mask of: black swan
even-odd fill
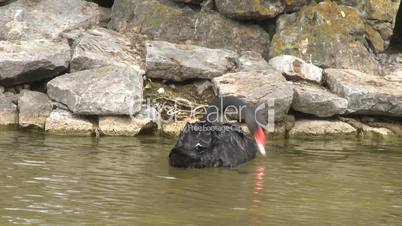
[[[262,155],[265,155],[265,136],[264,132],[257,122],[265,124],[262,116],[258,113],[254,107],[235,97],[230,96],[215,99],[208,107],[203,119],[194,123],[187,123],[180,135],[179,140],[169,154],[169,164],[174,167],[183,168],[229,167],[233,167],[255,158],[258,149]],[[247,137],[246,137],[238,123],[220,123],[217,121],[227,107],[233,107],[238,110],[238,115],[241,120],[246,122],[248,128],[254,136],[255,142]]]

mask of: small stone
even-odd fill
[[[164,88],[160,88],[156,91],[160,94],[166,93],[165,92]]]
[[[18,99],[20,95],[21,94],[16,94],[12,92],[8,92],[8,91],[4,93],[4,96],[13,103],[16,104],[18,103]]]
[[[391,133],[398,135],[396,136],[402,137],[402,122],[367,122],[368,125],[372,127],[379,128],[385,128],[391,131],[393,132]]]
[[[213,86],[212,82],[208,80],[203,81],[195,82],[194,85],[196,88],[198,94],[200,95],[209,88]]]
[[[309,120],[303,119],[301,120],[297,120],[293,128],[290,130],[289,135],[290,137],[303,136],[344,136],[357,135],[357,131],[354,127],[347,123],[340,121],[316,120]]]
[[[255,1],[233,0],[215,0],[215,3],[219,12],[228,17],[236,19],[245,19],[262,20],[266,19],[273,18],[285,11],[286,6],[283,1]]]
[[[340,120],[349,124],[356,128],[359,132],[359,136],[366,138],[378,138],[382,139],[390,137],[396,135],[390,129],[386,128],[380,128],[372,127],[359,121],[355,119],[351,118],[340,117]]]
[[[138,117],[118,116],[103,116],[99,118],[99,128],[102,134],[108,136],[137,136],[144,127],[153,127],[157,124],[147,118],[143,117]]]
[[[166,122],[162,124],[161,133],[163,136],[168,137],[176,137],[180,136],[181,133],[187,123],[195,121],[193,120],[186,120],[184,121],[174,121]]]
[[[288,55],[280,55],[269,60],[269,64],[274,68],[290,79],[303,80],[319,83],[321,83],[323,71],[322,69],[312,64],[307,63],[303,60],[294,56]]]
[[[79,136],[91,136],[94,132],[94,126],[92,122],[85,118],[81,116],[77,116],[66,110],[60,109],[56,109],[51,112],[49,117],[46,119],[45,126],[45,131],[50,134],[58,135]]]
[[[18,100],[19,120],[19,127],[26,128],[30,127],[35,128],[44,129],[46,120],[49,116],[53,108],[52,102],[46,94],[38,92],[25,90],[21,95]]]
[[[141,111],[134,116],[129,117],[127,116],[103,116],[99,118],[99,128],[102,134],[108,136],[137,136],[141,133],[152,134],[156,134],[156,133],[160,126],[160,115],[156,109],[150,106],[146,105],[142,105]]]
[[[259,53],[251,51],[244,51],[246,52],[242,52],[240,57],[238,60],[239,62],[238,71],[253,71],[266,70],[270,68],[271,68],[267,61],[262,57]]]
[[[396,82],[402,82],[402,68],[399,68],[395,70],[389,74],[384,77],[384,79],[389,81]]]
[[[1,92],[0,95],[0,126],[5,126],[16,125],[17,123],[17,106],[10,100],[4,95]]]

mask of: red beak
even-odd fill
[[[256,141],[256,143],[261,154],[264,156],[266,155],[265,147],[266,141],[266,137],[264,132],[261,127],[258,127],[258,129],[256,133],[255,132],[254,137]]]

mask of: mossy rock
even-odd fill
[[[284,54],[293,55],[301,58],[304,60],[325,68],[331,67],[336,68],[350,68],[376,74],[380,73],[380,67],[373,54],[365,47],[366,25],[356,9],[343,5],[339,5],[334,2],[325,1],[315,5],[305,7],[293,17],[288,17],[290,21],[286,22],[287,26],[281,26],[280,29],[273,37],[270,50],[270,57],[273,57]]]
[[[167,41],[177,43],[186,43],[204,46],[211,48],[222,48],[234,50],[250,50],[267,54],[270,40],[269,34],[262,28],[255,24],[249,23],[243,23],[231,20],[221,15],[215,11],[197,11],[183,4],[179,4],[172,1],[162,0],[124,0],[120,1],[116,1],[112,10],[112,19],[108,27],[123,32],[139,32],[146,35],[154,39]]]

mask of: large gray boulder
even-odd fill
[[[138,112],[141,108],[143,88],[143,84],[142,71],[138,71],[131,67],[106,66],[104,67],[67,74],[56,78],[47,83],[47,88],[48,94],[53,100],[65,104],[74,114],[91,115],[129,115]]]
[[[235,50],[252,50],[261,53],[267,53],[271,36],[258,25],[249,23],[242,23],[228,19],[215,11],[198,11],[185,6],[178,7],[178,4],[169,0],[122,0],[115,2],[112,11],[112,19],[108,27],[121,32],[130,32],[135,31],[147,35],[153,39],[162,40],[177,43],[186,43],[204,46],[210,48],[221,48]]]
[[[50,39],[57,38],[61,32],[75,29],[81,27],[88,27],[97,24],[99,19],[99,14],[98,7],[95,3],[91,3],[80,0],[41,0],[37,1],[27,0],[19,0],[0,8],[0,40],[31,40],[41,38],[46,38]]]
[[[318,85],[311,84],[305,83],[294,83],[294,97],[292,107],[294,110],[305,113],[314,115],[320,117],[330,117],[336,115],[345,113],[348,106],[348,101],[330,92],[324,88]]]
[[[382,1],[374,0],[352,0],[354,1],[346,0],[334,0],[337,2],[353,7],[358,10],[360,15],[361,14],[364,18],[366,22],[368,30],[372,30],[369,32],[374,34],[379,37],[377,42],[385,48],[388,46],[391,37],[393,33],[393,28],[395,23],[394,19],[397,12],[400,1],[388,0],[380,0]],[[372,39],[370,33],[368,38],[372,45],[374,44]]]
[[[375,115],[402,116],[402,86],[400,82],[394,82],[386,80],[382,77],[366,74],[355,70],[339,69],[327,69],[325,72],[325,80],[332,92],[348,100],[348,113],[368,114]]]
[[[263,114],[267,116],[267,108],[274,110],[275,116],[275,120],[279,121],[284,119],[289,110],[292,103],[294,90],[291,83],[287,82],[281,74],[272,68],[270,68],[263,71],[255,71],[245,72],[229,73],[213,79],[214,89],[217,96],[236,96],[245,101],[256,105],[256,107],[262,107]]]
[[[18,100],[19,122],[19,126],[23,128],[35,128],[44,129],[46,120],[49,116],[53,108],[53,104],[47,95],[43,93],[28,90],[24,90],[22,94],[19,96]]]
[[[368,73],[381,74],[381,68],[374,55],[366,46],[366,26],[365,22],[356,9],[343,5],[339,5],[332,1],[325,1],[318,4],[311,5],[303,8],[292,16],[286,15],[280,17],[286,18],[278,20],[276,32],[272,39],[269,56],[273,57],[286,54],[296,56],[315,65],[325,68],[344,68],[360,70]]]
[[[74,35],[74,40],[73,44],[74,48],[70,69],[72,72],[95,68],[110,65],[130,66],[136,68],[139,70],[145,70],[144,53],[143,40],[138,40],[138,46],[135,45],[129,37],[108,29],[97,27]]]
[[[71,56],[70,55],[70,48],[66,40],[55,41],[43,40],[34,40],[30,41],[0,41],[0,84],[2,85],[9,86],[40,81],[45,79],[54,77],[66,71],[68,67]]]
[[[0,126],[4,126],[15,125],[17,124],[17,106],[9,99],[1,93],[0,94]]]
[[[167,80],[182,81],[195,78],[210,79],[235,70],[236,68],[236,61],[238,57],[237,53],[229,50],[219,49],[211,49],[203,47],[183,44],[175,44],[163,41],[146,41],[146,58],[147,76],[153,78],[158,78]]]

